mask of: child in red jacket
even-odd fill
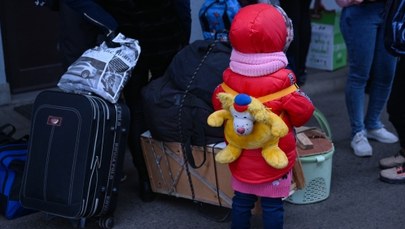
[[[283,228],[284,212],[282,199],[289,195],[292,176],[292,171],[297,155],[294,128],[303,125],[312,117],[314,106],[307,96],[297,88],[290,90],[295,85],[296,79],[292,71],[285,69],[288,63],[285,52],[292,39],[293,34],[291,22],[282,9],[277,6],[266,4],[254,4],[242,8],[236,15],[232,23],[229,36],[233,49],[230,60],[230,67],[224,71],[223,76],[224,83],[216,88],[213,95],[214,108],[218,110],[222,108],[216,94],[222,92],[230,92],[243,93],[257,98],[272,94],[276,96],[263,104],[280,116],[289,128],[288,134],[279,140],[279,147],[286,153],[289,163],[284,169],[277,169],[268,165],[261,155],[261,149],[243,150],[241,156],[235,161],[228,165],[232,174],[232,187],[235,192],[232,205],[232,228],[250,228],[251,211],[257,199],[261,197],[261,206],[263,210],[263,222],[264,228]]]

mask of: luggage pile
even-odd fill
[[[120,94],[134,67],[139,57],[140,49],[136,40],[125,37],[119,34],[115,41],[122,46],[111,49],[104,45],[87,50],[68,70],[62,77],[58,85],[63,90],[45,90],[36,97],[33,107],[30,136],[28,144],[28,152],[21,184],[20,201],[24,208],[42,212],[50,216],[56,216],[65,218],[75,221],[80,228],[85,227],[87,218],[97,219],[101,228],[112,228],[114,224],[114,212],[116,208],[120,180],[122,176],[123,161],[126,149],[130,118],[129,109],[121,99]]]

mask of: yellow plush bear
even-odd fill
[[[213,127],[218,127],[224,125],[224,131],[225,137],[228,143],[227,146],[216,154],[215,160],[221,163],[230,163],[236,160],[240,155],[243,149],[255,149],[262,148],[262,155],[267,163],[274,168],[282,169],[288,165],[288,159],[285,153],[278,146],[279,139],[288,133],[288,127],[281,118],[255,98],[245,94],[239,94],[235,96],[227,93],[219,93],[218,98],[222,105],[223,109],[216,111],[209,116],[207,120],[208,124]]]

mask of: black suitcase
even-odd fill
[[[97,96],[75,94],[49,90],[42,92],[36,97],[33,108],[33,114],[27,160],[20,194],[21,202],[24,207],[41,211],[51,215],[80,220],[80,224],[84,227],[83,221],[91,217],[99,220],[100,228],[111,228],[113,224],[113,215],[116,205],[126,146],[130,115],[127,106],[121,102],[112,104]]]

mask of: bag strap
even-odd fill
[[[191,191],[191,196],[194,201],[195,195],[191,174],[189,169],[189,165],[195,169],[201,167],[205,162],[206,156],[204,155],[204,159],[202,163],[198,166],[195,165],[195,161],[192,153],[191,140],[191,136],[184,136],[183,128],[182,123],[182,118],[183,110],[185,103],[187,95],[190,95],[189,91],[193,82],[206,59],[216,45],[218,41],[215,41],[209,45],[208,49],[193,73],[180,102],[180,105],[178,117],[178,124],[182,150],[184,151],[183,155],[185,163],[186,172]],[[204,152],[205,154],[205,146],[204,148]]]
[[[182,115],[184,111],[183,110],[185,104],[186,98],[186,97],[191,94],[189,93],[191,86],[195,79],[201,67],[207,58],[208,56],[219,41],[213,41],[208,47],[208,49],[198,65],[195,70],[187,86],[181,101],[180,106],[178,118],[178,124],[180,137],[183,150],[184,150],[186,158],[185,158],[192,168],[198,168],[202,166],[205,161],[202,162],[200,166],[196,166],[195,163],[192,153],[191,140],[191,136],[184,136],[183,128],[182,123]],[[202,134],[203,138],[206,134]]]
[[[290,86],[274,93],[263,96],[256,98],[257,99],[261,102],[263,103],[277,99],[278,99],[292,93],[296,91],[299,87],[297,84],[294,84]],[[232,95],[236,95],[239,94],[239,93],[231,88],[224,82],[220,84],[221,85],[224,91]]]
[[[197,166],[192,155],[192,143],[191,145],[192,139],[188,138],[185,144],[185,147],[184,152],[186,152],[188,159],[189,164],[195,169],[199,168],[203,166],[207,158],[207,154],[206,145],[203,145],[203,151],[204,153],[202,162],[198,165]],[[190,93],[188,99],[185,99],[183,106],[196,107],[206,110],[212,109],[208,104],[201,99]],[[193,126],[193,132],[195,137],[199,139],[204,139],[204,143],[205,141],[205,130],[204,126],[200,125],[200,120],[199,120],[195,118],[192,120]],[[196,117],[199,115],[194,110],[192,112],[192,117]]]
[[[286,88],[275,93],[270,94],[257,98],[257,99],[263,103],[280,98],[284,96],[294,92],[295,91],[299,88],[299,86],[295,84],[292,85]],[[322,112],[319,109],[315,108],[313,115],[317,121],[321,128],[326,134],[326,136],[330,139],[332,139],[332,133],[330,127],[326,118]],[[224,83],[221,84],[221,85],[224,91],[227,93],[234,95],[238,94],[238,92],[237,92]],[[281,116],[285,113],[283,113],[279,115]]]

